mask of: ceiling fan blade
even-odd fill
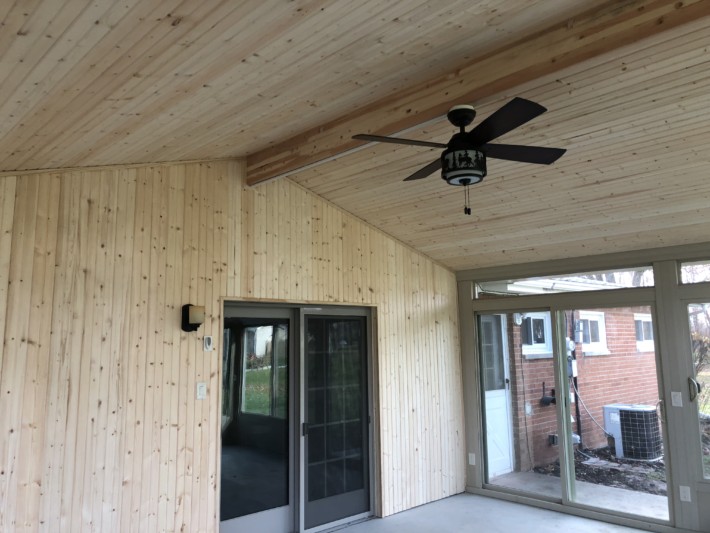
[[[516,96],[514,99],[507,103],[492,114],[479,124],[468,133],[469,138],[474,145],[481,146],[502,135],[522,125],[545,112],[546,108],[539,104]]]
[[[379,142],[408,145],[421,146],[436,148],[447,148],[446,144],[424,141],[408,139],[365,134],[353,135],[352,139],[375,142]]]
[[[519,145],[497,144],[485,144],[482,148],[488,157],[512,161],[548,165],[558,160],[566,151],[565,149]]]
[[[415,172],[402,181],[411,181],[421,179],[426,177],[430,175],[441,168],[441,159],[437,158],[436,160],[426,165]]]

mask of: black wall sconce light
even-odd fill
[[[555,388],[550,389],[550,396],[546,396],[546,392],[545,381],[542,384],[542,396],[540,402],[541,406],[548,406],[552,404],[556,404]]]
[[[205,306],[198,306],[190,304],[186,304],[182,306],[182,320],[181,327],[183,331],[189,332],[196,331],[203,322],[204,324],[205,316]]]

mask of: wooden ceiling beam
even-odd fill
[[[358,149],[364,143],[351,140],[352,135],[359,133],[391,135],[422,124],[445,115],[451,105],[457,103],[474,103],[586,60],[705,16],[710,16],[710,2],[703,0],[613,0],[473,61],[448,74],[414,86],[272,147],[247,157],[247,183],[251,185],[286,176],[332,159],[348,151]]]

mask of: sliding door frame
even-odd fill
[[[692,368],[687,310],[687,302],[710,301],[710,282],[683,285],[680,280],[680,266],[682,262],[706,262],[710,260],[710,242],[535,262],[524,264],[482,268],[457,272],[467,452],[466,490],[472,492],[609,522],[662,532],[699,531],[708,527],[710,520],[707,504],[710,500],[710,479],[705,479],[698,467],[700,460],[700,441],[687,433],[697,421],[697,409],[688,407],[688,376]],[[667,483],[669,498],[670,525],[659,524],[643,518],[633,519],[606,513],[485,489],[483,485],[480,385],[478,369],[477,339],[473,321],[474,312],[499,312],[517,306],[559,309],[595,305],[600,307],[630,304],[651,305],[654,315],[657,359],[663,398],[665,454],[668,458]],[[555,294],[546,296],[526,296],[524,302],[513,300],[524,297],[507,296],[493,300],[477,300],[477,283],[481,282],[632,268],[641,266],[653,266],[655,287],[622,289],[584,293],[584,301],[580,300],[580,293]],[[670,405],[671,392],[682,393],[684,404],[681,409]],[[678,486],[690,487],[692,502],[681,502]]]
[[[367,429],[368,433],[367,446],[368,468],[367,472],[369,497],[369,511],[308,529],[305,528],[305,518],[306,496],[305,483],[307,472],[307,461],[305,455],[305,436],[301,430],[299,434],[299,469],[300,473],[299,482],[298,531],[311,532],[316,532],[352,522],[365,519],[373,515],[375,510],[374,457],[374,424],[373,401],[374,378],[373,369],[374,363],[373,314],[372,309],[359,306],[350,307],[336,306],[317,306],[300,306],[299,318],[300,348],[299,372],[301,377],[299,384],[299,408],[301,415],[299,429],[306,421],[306,360],[305,331],[306,317],[361,317],[365,319],[365,323],[367,339],[366,370],[366,396],[367,406],[366,413],[368,418]]]
[[[290,302],[221,298],[221,332],[230,317],[238,316],[244,310],[249,317],[253,313],[260,316],[271,310],[290,313],[291,328],[289,346],[293,351],[289,365],[289,388],[289,465],[294,474],[290,475],[289,504],[293,518],[293,531],[312,533],[380,515],[381,486],[379,434],[380,426],[376,408],[378,404],[377,373],[377,307],[364,304],[315,304],[303,302]],[[305,476],[304,437],[301,430],[305,421],[305,363],[304,328],[306,315],[335,317],[340,316],[364,317],[367,336],[366,372],[368,431],[367,447],[368,468],[369,511],[305,530]],[[221,495],[221,454],[222,450],[221,427],[219,423],[220,432],[216,437],[219,443],[218,454],[219,490]],[[219,406],[222,400],[222,356],[220,351],[219,375]],[[219,524],[219,508],[216,516]]]
[[[654,322],[661,323],[661,316],[656,311],[656,287],[537,295],[505,296],[494,299],[471,299],[462,306],[461,326],[463,350],[463,363],[465,390],[469,388],[467,400],[467,422],[473,418],[470,405],[482,405],[480,377],[471,375],[479,372],[480,366],[476,325],[477,315],[482,314],[528,311],[550,311],[553,336],[553,354],[556,389],[562,391],[570,390],[566,365],[561,364],[559,355],[565,353],[564,311],[569,309],[626,307],[631,306],[649,306],[654,312]],[[483,440],[482,409],[476,409],[478,422],[478,438],[469,442],[470,452],[481,458],[481,468],[469,468],[467,479],[467,490],[491,495],[493,491],[515,501],[534,504],[553,505],[556,510],[576,511],[580,514],[597,518],[616,517],[616,522],[637,526],[642,523],[652,523],[663,526],[667,523],[586,506],[575,501],[575,485],[571,475],[573,471],[573,451],[571,423],[566,413],[569,409],[569,403],[565,397],[565,409],[557,408],[557,420],[559,435],[561,478],[562,487],[561,502],[543,498],[539,500],[499,487],[487,484],[485,478],[485,450]],[[656,352],[657,378],[660,396],[666,398],[665,376],[664,369],[670,365],[659,342]],[[670,524],[674,523],[673,475],[671,468],[667,468],[668,497]],[[664,442],[668,443],[670,438],[664,405],[663,416]],[[665,450],[670,463],[676,464],[677,449]],[[463,283],[465,293],[467,283]]]
[[[269,512],[273,515],[285,512],[292,515],[298,513],[298,489],[294,466],[298,456],[293,444],[297,435],[297,401],[293,391],[298,389],[298,372],[294,362],[298,360],[296,354],[297,346],[296,342],[299,329],[298,314],[288,306],[275,304],[271,306],[251,305],[243,302],[229,301],[224,301],[222,307],[223,311],[221,331],[228,327],[230,322],[234,319],[287,320],[289,325],[288,340],[288,439],[289,446],[288,455],[288,497],[287,510],[283,512],[283,507],[271,509],[232,519],[242,522],[233,526],[227,526],[227,531],[247,528],[252,529],[260,525]],[[222,446],[222,432],[220,423],[218,455],[219,459],[219,495],[218,499],[221,507],[221,487],[222,473],[221,468]],[[220,378],[219,394],[220,420],[223,390],[222,371],[222,355],[220,350],[219,374]],[[241,397],[242,393],[241,384],[236,393]],[[237,356],[237,364],[242,364],[241,356]],[[218,509],[217,516],[219,520],[222,509]],[[221,341],[218,346],[223,349]]]

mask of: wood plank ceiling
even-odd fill
[[[710,29],[710,18],[706,18],[535,81],[493,98],[478,107],[479,117],[485,117],[516,95],[543,103],[550,111],[502,138],[502,143],[565,147],[569,151],[555,164],[548,167],[488,159],[488,175],[482,183],[470,188],[472,216],[463,215],[464,189],[447,185],[437,173],[424,180],[403,183],[401,179],[438,156],[438,150],[385,144],[371,146],[294,175],[290,178],[455,270],[710,241]],[[444,142],[456,131],[444,118],[421,129],[408,132],[406,137]]]
[[[597,6],[618,4],[630,12],[684,3],[661,1],[588,2],[584,0],[474,1],[468,0],[403,2],[315,0],[286,1],[96,0],[19,0],[0,4],[0,170],[6,171],[253,156],[302,134],[435,79],[450,75],[462,66],[562,22]],[[490,160],[488,179],[471,190],[473,216],[462,215],[463,192],[435,177],[402,185],[403,176],[438,156],[434,150],[372,145],[290,176],[295,181],[454,270],[708,240],[708,161],[710,85],[707,62],[710,39],[710,16],[695,21],[475,101],[481,119],[516,94],[542,103],[551,111],[502,139],[506,142],[566,147],[570,152],[551,168]],[[435,120],[405,135],[445,142],[453,131],[445,120]]]

